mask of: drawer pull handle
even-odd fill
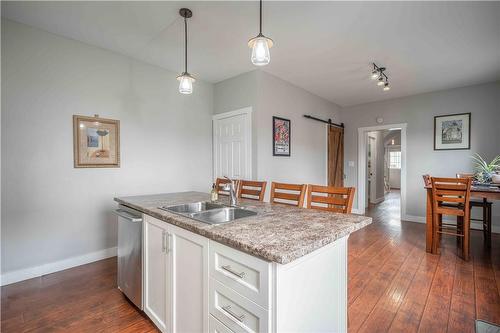
[[[245,272],[241,272],[239,273],[233,270],[230,265],[224,265],[220,267],[233,275],[240,277],[239,278],[243,279],[245,275]]]
[[[243,322],[245,315],[244,314],[238,315],[231,310],[231,305],[226,305],[228,306],[223,306],[222,309],[230,315],[236,319],[241,322]]]

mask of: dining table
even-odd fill
[[[432,251],[433,231],[433,223],[432,200],[432,185],[425,185],[426,193],[426,247],[426,251],[430,253],[437,254]],[[470,194],[471,198],[476,198],[494,200],[500,200],[500,184],[472,184]]]

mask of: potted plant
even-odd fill
[[[497,172],[500,171],[500,155],[496,156],[490,163],[486,162],[479,154],[475,154],[472,158],[474,160],[475,178],[478,182],[483,183],[487,183],[491,182],[496,183],[500,183],[500,174]]]

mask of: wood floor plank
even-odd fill
[[[364,332],[368,333],[373,332],[387,332],[400,306],[418,268],[420,263],[424,256],[424,254],[421,249],[414,247],[404,263],[401,267],[396,276],[383,295],[379,300],[370,314],[363,324],[359,332]]]
[[[439,262],[439,256],[428,254],[424,254],[424,257],[412,281],[409,289],[405,296],[403,301],[388,331],[391,332],[417,332],[426,303],[431,284]]]
[[[432,284],[418,331],[421,332],[446,332],[448,323],[451,299],[455,274],[457,257],[455,252],[446,248],[442,248],[440,259]]]
[[[477,318],[480,319],[495,323],[500,323],[500,296],[490,258],[482,255],[474,257],[474,277],[476,296],[475,301]]]
[[[470,332],[475,332],[475,327],[474,323],[475,317],[475,300],[474,279],[472,258],[468,263],[462,260],[457,260],[457,263],[451,300],[449,321],[448,322],[448,332],[461,332],[465,333]]]
[[[379,300],[396,275],[401,266],[409,255],[413,247],[409,244],[400,244],[397,248],[397,250],[380,268],[377,273],[368,283],[357,298],[348,307],[349,310],[357,315],[349,315],[348,319],[349,330],[353,332],[357,332]]]
[[[369,263],[364,266],[365,268],[357,274],[351,277],[349,281],[348,290],[348,302],[349,306],[353,304],[356,300],[363,292],[368,284],[375,278],[380,271],[384,269],[385,264],[392,256],[398,257],[402,250],[398,249],[399,243],[395,242],[391,242],[382,249],[380,251]]]

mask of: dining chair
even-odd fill
[[[432,191],[433,230],[433,240],[432,244],[434,253],[436,253],[441,239],[441,235],[450,235],[458,237],[461,241],[462,256],[464,260],[469,261],[470,235],[470,211],[469,206],[471,182],[471,178],[445,178],[431,177]],[[457,224],[443,222],[443,215],[457,216]],[[454,206],[447,205],[452,203]]]
[[[254,200],[263,201],[265,193],[267,182],[265,181],[257,181],[241,180],[238,192],[238,197],[248,199]]]
[[[218,194],[220,195],[229,196],[229,191],[224,190],[223,186],[228,183],[230,182],[230,180],[226,178],[217,178],[216,181],[216,189]],[[239,188],[240,180],[235,180],[235,190],[237,194]]]
[[[307,188],[307,208],[312,209],[316,209],[347,214],[351,214],[355,188],[353,187],[336,187],[315,185],[309,184]]]
[[[306,184],[292,184],[272,182],[271,185],[270,202],[273,203],[285,204],[299,207],[303,206],[306,190]]]
[[[431,176],[429,174],[426,174],[422,175],[424,183],[425,188],[426,187],[430,187],[432,185],[431,180]]]
[[[470,198],[470,209],[472,214],[472,207],[477,207],[482,209],[482,219],[470,218],[471,221],[478,221],[482,222],[483,228],[483,232],[484,240],[487,245],[491,245],[491,239],[492,207],[492,203],[485,198],[481,199],[476,199]],[[469,178],[473,179],[474,175],[473,173],[457,173],[456,176],[458,178]]]

